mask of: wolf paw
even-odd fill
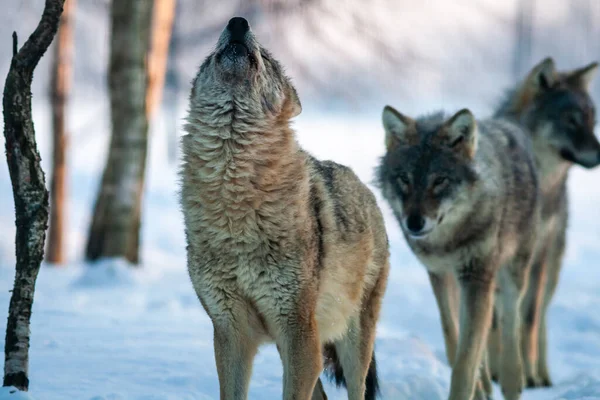
[[[473,400],[493,400],[491,395],[486,393],[479,387],[478,387],[475,392],[475,394],[473,398]]]
[[[522,375],[516,374],[512,376],[503,376],[500,384],[502,391],[503,396],[505,400],[516,400],[520,399],[521,394],[525,385],[525,383]]]
[[[546,378],[542,378],[541,381],[540,386],[543,387],[552,387],[553,385],[552,380],[548,377],[544,377]]]
[[[527,377],[526,380],[526,387],[529,388],[535,388],[540,386],[540,383],[538,379],[533,377]]]
[[[521,388],[515,387],[517,388],[510,388],[502,389],[503,398],[506,400],[519,400],[521,396],[523,389]]]

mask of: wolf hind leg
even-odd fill
[[[552,386],[552,381],[549,374],[547,347],[547,312],[552,298],[555,292],[558,283],[564,248],[564,239],[558,241],[551,258],[548,262],[548,278],[546,284],[540,318],[538,333],[538,362],[537,367],[540,379],[540,386],[547,387]]]
[[[341,383],[347,387],[349,400],[364,400],[366,392],[366,384],[367,376],[372,357],[374,357],[372,340],[368,338],[364,341],[360,340],[364,336],[370,336],[368,332],[364,332],[359,325],[359,321],[353,320],[349,327],[347,334],[341,339],[334,343],[335,349],[338,359],[339,365],[335,367],[339,371],[343,371],[343,380]]]
[[[374,287],[363,303],[360,314],[350,321],[347,332],[344,337],[334,342],[329,352],[332,357],[332,364],[330,373],[338,385],[346,386],[349,400],[375,400],[379,391],[379,386],[374,349],[376,326],[387,277],[387,268],[384,268]]]
[[[543,317],[543,297],[547,279],[547,266],[545,260],[545,254],[541,253],[539,259],[536,259],[531,268],[528,285],[521,306],[522,315],[521,336],[521,350],[523,361],[525,378],[527,387],[532,388],[537,387],[541,385],[538,368],[538,360],[540,356],[538,352],[540,327]]]

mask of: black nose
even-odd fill
[[[231,36],[231,40],[242,40],[249,29],[249,25],[247,20],[241,17],[235,17],[231,18],[226,28],[230,31]]]
[[[424,227],[425,223],[424,219],[421,215],[417,214],[411,214],[407,219],[406,223],[408,230],[412,233],[420,233]]]

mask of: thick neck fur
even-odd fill
[[[236,244],[238,249],[241,243],[253,248],[260,244],[260,237],[282,235],[286,230],[281,228],[281,223],[292,223],[298,216],[298,208],[293,204],[307,198],[309,194],[308,178],[305,162],[305,155],[300,151],[285,114],[275,118],[259,117],[234,98],[217,104],[198,100],[192,101],[185,129],[188,133],[183,142],[184,163],[182,174],[184,185],[182,200],[195,211],[190,217],[195,219],[196,226],[201,225],[205,231],[198,233],[211,236],[211,244]]]
[[[519,90],[522,83],[507,91],[497,110],[493,117],[508,119],[518,124],[531,136],[536,164],[538,171],[540,182],[540,188],[544,194],[555,193],[566,188],[565,183],[567,179],[569,170],[572,164],[561,157],[548,143],[545,132],[550,127],[538,126],[535,121],[531,121],[526,117],[526,112],[527,105],[523,103],[532,99],[523,99]]]
[[[566,181],[568,177],[568,173],[572,164],[563,159],[546,143],[544,139],[539,137],[539,135],[534,135],[533,142],[534,153],[540,181],[540,186],[542,193],[546,195],[555,194],[559,191],[566,189]]]

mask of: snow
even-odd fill
[[[133,268],[121,259],[108,259],[92,266],[81,263],[81,256],[103,157],[90,157],[84,152],[107,144],[100,134],[76,137],[70,173],[69,264],[65,269],[44,265],[39,275],[33,312],[30,357],[31,397],[47,400],[78,399],[101,400],[218,399],[218,382],[214,362],[211,324],[195,295],[185,269],[185,248],[181,217],[177,202],[176,167],[166,163],[160,117],[151,144],[148,183],[144,203],[142,268]],[[600,258],[598,221],[600,217],[600,189],[597,184],[600,172],[574,168],[570,182],[572,216],[563,276],[550,312],[550,358],[555,387],[550,389],[525,390],[523,400],[558,399],[600,399],[600,269],[593,264]],[[378,329],[376,349],[384,399],[446,399],[451,371],[446,361],[438,313],[425,271],[405,244],[389,209],[374,189],[385,215],[392,248],[392,269]],[[307,110],[294,124],[301,144],[318,157],[332,159],[350,165],[365,183],[373,181],[373,169],[384,150],[379,113],[324,115]],[[0,319],[6,316],[14,274],[12,200],[6,165],[0,162],[0,222],[3,234],[0,238]],[[256,357],[250,391],[250,399],[278,399],[281,395],[282,367],[274,346],[264,346]],[[37,106],[36,118],[43,156],[48,154],[44,107]],[[345,399],[345,392],[326,383],[326,390],[331,399]],[[4,387],[0,399],[30,399],[21,393],[11,393]],[[83,107],[80,115],[89,115]],[[496,399],[502,398],[496,387]]]
[[[28,394],[29,393],[19,391],[19,390],[11,386],[12,387],[0,387],[0,400],[34,400],[36,399]]]

